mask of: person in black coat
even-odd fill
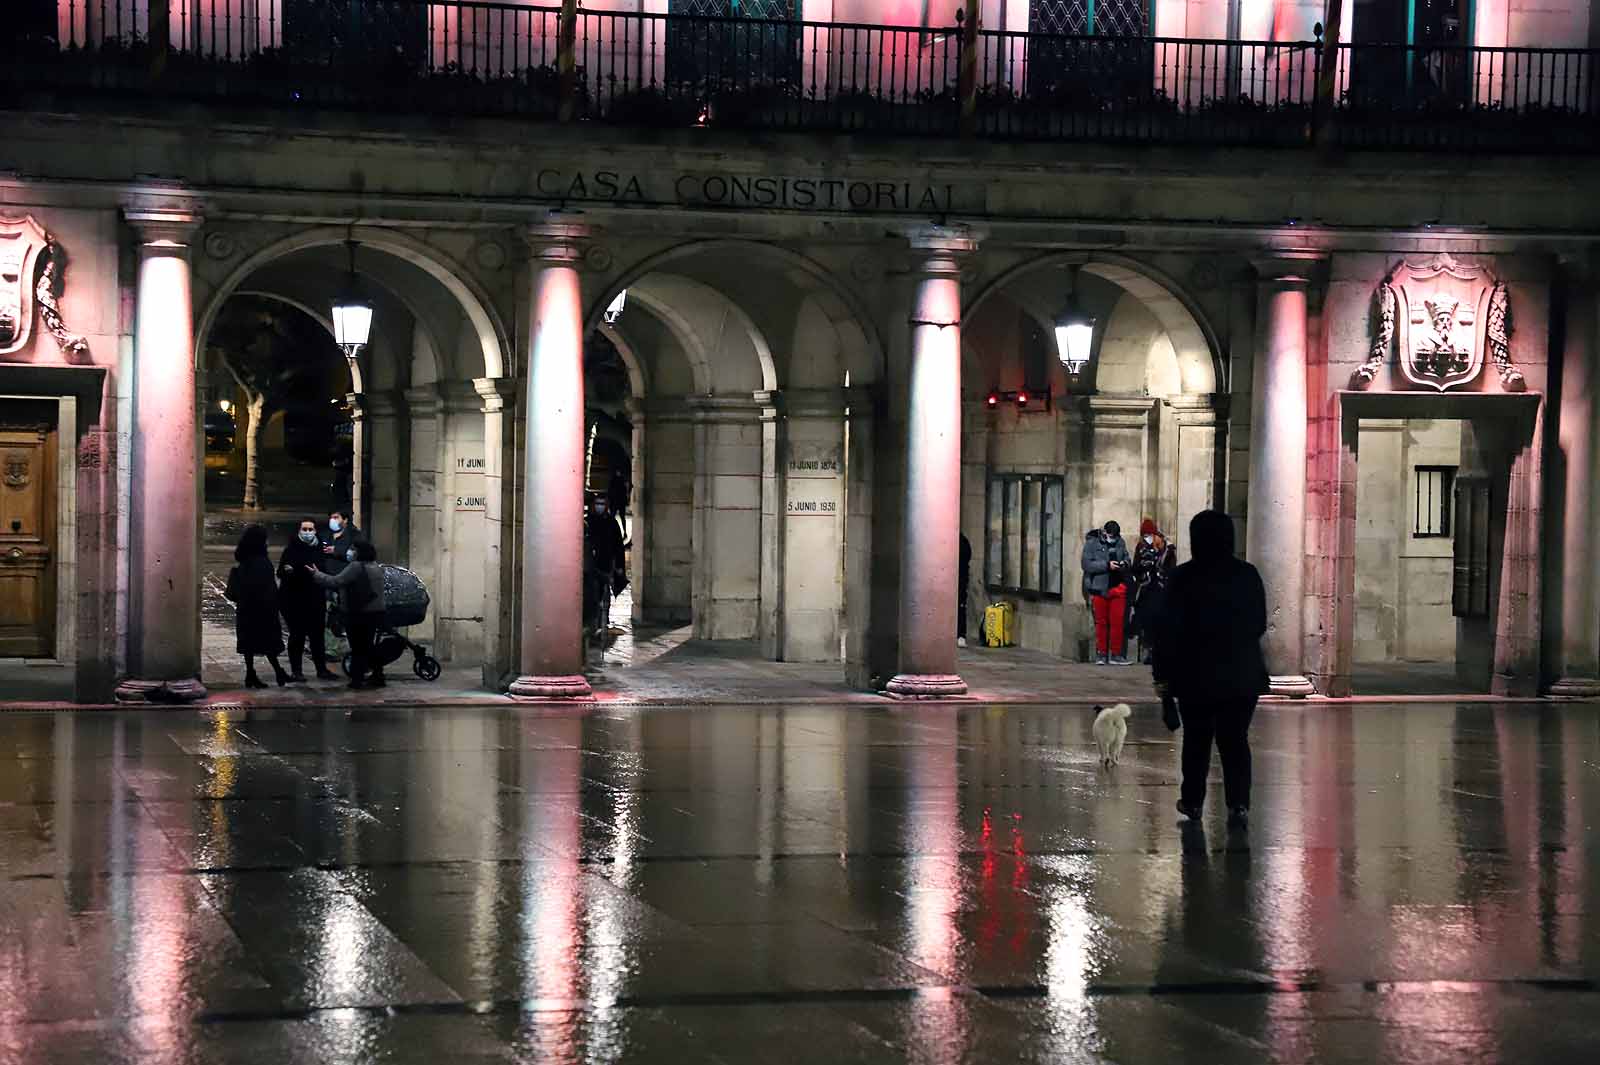
[[[271,562],[268,557],[266,529],[259,525],[251,525],[245,529],[235,551],[236,564],[230,572],[225,595],[236,607],[236,650],[244,657],[246,668],[245,686],[250,689],[267,687],[256,674],[254,658],[259,655],[266,657],[273,668],[278,686],[286,684],[289,678],[277,660],[284,648],[278,609],[278,591]]]
[[[306,571],[307,567],[320,567],[324,557],[315,522],[308,519],[301,522],[297,535],[282,551],[278,567],[280,613],[288,630],[288,649],[291,681],[302,683],[305,679],[302,669],[303,654],[308,646],[318,679],[338,679],[327,667],[324,632],[327,602],[325,592]]]
[[[1198,513],[1189,525],[1192,560],[1173,571],[1162,610],[1155,620],[1154,675],[1158,692],[1176,699],[1185,732],[1182,747],[1182,780],[1178,810],[1191,820],[1200,818],[1214,740],[1220,756],[1230,823],[1241,828],[1247,823],[1251,788],[1251,761],[1247,733],[1259,696],[1267,690],[1267,673],[1260,643],[1267,624],[1264,585],[1255,567],[1236,557],[1233,521],[1220,511]]]
[[[320,549],[322,557],[317,566],[325,573],[331,576],[338,574],[355,559],[356,544],[366,538],[353,523],[346,520],[345,516],[340,510],[333,510],[329,516],[326,534],[322,540]]]
[[[963,532],[959,537],[958,554],[958,601],[957,624],[957,642],[959,647],[966,647],[969,603],[969,587],[971,571],[972,546]]]

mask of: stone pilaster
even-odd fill
[[[1257,323],[1258,339],[1252,391],[1249,503],[1246,540],[1249,559],[1259,568],[1266,590],[1268,626],[1263,645],[1273,693],[1302,696],[1314,691],[1303,664],[1307,450],[1307,328],[1309,288],[1320,254],[1289,252],[1264,256],[1255,261],[1259,277]]]
[[[1560,403],[1555,438],[1564,464],[1564,506],[1556,552],[1559,568],[1555,592],[1561,596],[1559,639],[1555,647],[1555,676],[1551,694],[1591,697],[1600,695],[1600,572],[1592,548],[1596,518],[1600,516],[1596,479],[1600,474],[1600,297],[1594,265],[1586,260],[1568,264],[1565,345],[1561,354]]]
[[[136,320],[134,330],[134,378],[130,517],[128,675],[115,689],[118,701],[174,703],[194,702],[207,694],[200,680],[199,550],[200,540],[196,383],[190,245],[201,222],[198,202],[178,193],[136,199],[124,212],[139,241]]]

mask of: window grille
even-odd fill
[[[1062,594],[1062,554],[1064,479],[1059,476],[1028,474],[993,474],[988,483],[985,576],[986,588],[992,593],[1012,594],[1025,598],[1060,599]]]
[[[1452,489],[1456,471],[1454,466],[1416,466],[1414,472],[1415,493],[1413,538],[1441,538],[1450,536],[1453,501]]]

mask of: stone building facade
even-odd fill
[[[537,49],[562,91],[527,114],[433,79],[437,111],[416,115],[350,88],[284,82],[249,57],[287,53],[300,17],[285,3],[223,53],[197,31],[238,10],[221,0],[166,26],[145,0],[126,6],[138,34],[112,62],[108,27],[55,0],[56,27],[11,67],[15,102],[0,114],[0,259],[9,316],[0,332],[0,433],[9,493],[0,535],[1,657],[64,663],[77,700],[199,698],[199,356],[225,300],[252,293],[326,317],[352,239],[375,308],[373,337],[352,372],[365,526],[383,555],[416,569],[436,596],[423,636],[449,661],[481,664],[484,686],[534,698],[586,694],[579,620],[586,345],[610,344],[627,367],[636,619],[691,625],[697,638],[754,640],[771,660],[837,662],[852,684],[914,695],[960,693],[954,632],[959,536],[973,544],[974,601],[1016,600],[1022,644],[1076,661],[1087,658],[1091,624],[1078,590],[1083,534],[1111,517],[1131,532],[1148,515],[1181,541],[1194,512],[1225,507],[1270,589],[1269,663],[1279,692],[1345,694],[1366,657],[1454,659],[1473,686],[1504,693],[1600,692],[1600,586],[1585,544],[1595,514],[1596,202],[1591,101],[1511,103],[1516,75],[1461,87],[1466,103],[1442,117],[1418,102],[1402,127],[1355,108],[1362,4],[1343,8],[1343,44],[1311,34],[1323,7],[1281,5],[1271,26],[1249,4],[1155,2],[1137,33],[1051,39],[1024,18],[1035,5],[974,4],[979,45],[927,15],[839,0],[768,22],[822,91],[770,101],[707,93],[686,113],[604,111],[603,60],[666,72],[685,33],[708,33],[748,59],[745,23],[693,20],[674,5],[586,5],[566,45],[557,8],[444,41],[446,5],[416,5],[419,48],[453,78],[513,45]],[[1132,67],[1144,102],[1125,125],[1007,134],[1037,85],[1015,57],[1073,68],[1061,39],[1146,49]],[[1539,43],[1587,85],[1589,10],[1542,17],[1480,3],[1471,40],[1406,52],[1443,87],[1461,56],[1513,61]],[[844,50],[802,48],[847,22],[878,26],[883,55],[911,57],[950,97],[886,86],[884,69],[839,92]],[[1201,78],[1207,39],[1232,50],[1226,76],[1245,98],[1261,84],[1243,139],[1183,95]],[[1074,376],[1058,361],[1051,324],[1069,291],[1096,319],[1093,358]],[[1552,125],[1537,155],[1495,116],[1517,110]],[[100,57],[95,78],[73,77],[69,37]],[[948,127],[889,128],[931,114]]]

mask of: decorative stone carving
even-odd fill
[[[45,326],[64,355],[77,356],[87,351],[87,340],[68,331],[61,315],[58,301],[64,285],[65,254],[55,239],[30,216],[17,219],[0,217],[0,356],[14,353],[27,345],[32,335],[35,301]]]
[[[1520,390],[1526,386],[1522,375],[1511,361],[1509,347],[1510,322],[1507,289],[1484,268],[1458,262],[1445,253],[1419,264],[1404,259],[1380,283],[1375,294],[1376,305],[1374,342],[1367,359],[1354,374],[1358,387],[1373,382],[1387,358],[1391,344],[1397,342],[1401,372],[1412,385],[1443,391],[1473,382],[1482,370],[1486,351],[1507,390]]]
[[[225,260],[233,257],[238,249],[236,240],[231,234],[218,231],[213,231],[206,234],[203,244],[204,250],[209,257],[215,260]]]
[[[31,473],[26,453],[21,452],[11,452],[6,454],[3,473],[4,483],[7,488],[17,490],[25,489],[31,482]]]

